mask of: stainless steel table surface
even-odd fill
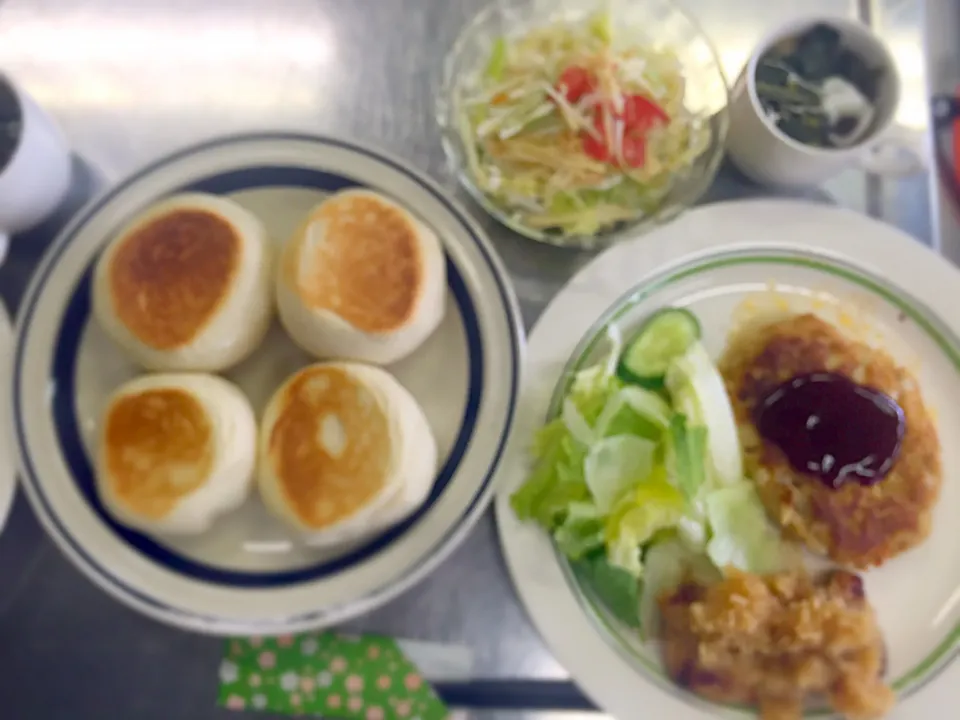
[[[432,100],[441,60],[464,21],[481,8],[480,0],[0,0],[0,69],[11,74],[59,119],[77,153],[78,184],[59,217],[15,241],[10,259],[0,271],[0,294],[14,310],[31,272],[57,225],[93,190],[178,147],[216,135],[246,130],[287,129],[342,135],[386,148],[454,188],[445,167],[432,118]],[[0,718],[126,718],[194,720],[234,716],[214,708],[219,641],[170,629],[132,613],[83,579],[43,535],[21,495],[0,542]],[[470,646],[475,654],[477,678],[501,681],[565,681],[568,676],[541,641],[516,598],[501,559],[494,520],[489,512],[459,550],[425,582],[380,610],[351,624],[351,628]],[[960,80],[951,44],[960,28],[953,8],[948,29],[938,14],[952,0],[930,0],[929,36],[941,44],[923,51],[923,0],[805,0],[802,12],[867,16],[891,43],[905,83],[899,121],[918,129],[927,127],[927,56],[938,60],[937,77],[944,83]],[[902,227],[922,241],[936,244],[949,216],[928,177],[883,182],[852,170],[811,195],[874,214]],[[561,286],[590,256],[536,245],[483,220],[510,270],[528,328]],[[680,0],[698,16],[719,47],[728,74],[734,75],[765,28],[796,13],[790,0]],[[569,686],[487,683],[458,696],[475,704],[521,706],[571,690]],[[727,168],[707,200],[765,194]],[[477,717],[519,717],[522,711],[475,710]],[[960,229],[954,228],[950,241],[960,252]]]

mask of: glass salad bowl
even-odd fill
[[[524,236],[552,244],[583,248],[599,248],[654,227],[694,204],[712,184],[722,158],[727,125],[728,85],[716,50],[695,20],[668,0],[498,0],[482,11],[465,27],[446,59],[436,113],[449,166],[469,193],[494,218]]]

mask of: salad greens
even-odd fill
[[[576,561],[571,564],[574,573],[581,584],[594,590],[607,609],[619,620],[630,627],[640,628],[640,619],[637,613],[637,605],[639,601],[639,586],[631,575],[607,563],[602,554],[596,554]]]
[[[578,20],[560,19],[541,27],[496,39],[481,70],[464,78],[456,100],[457,126],[464,144],[468,169],[479,189],[518,221],[532,228],[572,235],[591,235],[654,210],[682,172],[708,147],[711,137],[708,119],[695,115],[684,104],[685,81],[678,56],[671,51],[630,42],[608,10]]]
[[[557,415],[536,434],[533,452],[536,461],[529,477],[510,500],[517,517],[535,522],[547,530],[578,576],[619,620],[650,633],[659,594],[689,575],[698,578],[718,577],[727,566],[763,574],[782,568],[790,558],[787,547],[769,522],[752,483],[744,477],[742,454],[733,411],[719,372],[698,338],[677,346],[679,354],[666,361],[663,391],[644,388],[616,373],[622,358],[617,338],[611,335],[613,351],[601,361],[574,374]],[[640,332],[670,332],[669,325],[659,322]],[[662,354],[667,338],[645,343]]]

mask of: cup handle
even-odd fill
[[[895,124],[864,149],[858,157],[858,164],[863,171],[890,178],[901,178],[925,174],[930,166],[928,140],[926,132]]]

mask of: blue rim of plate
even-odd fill
[[[457,440],[424,505],[410,519],[349,554],[314,567],[280,573],[244,573],[213,568],[183,557],[142,535],[117,525],[105,512],[93,490],[90,464],[77,431],[75,425],[73,368],[89,309],[89,286],[92,263],[81,273],[62,317],[57,341],[68,346],[55,349],[52,376],[55,390],[50,409],[63,456],[80,491],[100,519],[111,528],[120,541],[132,546],[138,553],[176,573],[203,582],[248,589],[285,587],[326,577],[377,553],[406,533],[439,498],[455,472],[473,434],[482,391],[482,353],[475,359],[473,350],[481,350],[481,338],[472,301],[457,267],[448,258],[449,285],[455,296],[464,321],[471,356],[467,406]],[[474,514],[499,464],[514,417],[519,382],[521,330],[515,306],[495,258],[473,222],[428,179],[387,155],[337,139],[294,133],[261,133],[230,136],[192,146],[160,159],[123,180],[84,209],[58,237],[31,288],[20,316],[20,326],[27,334],[43,288],[61,255],[85,224],[130,185],[161,168],[196,153],[218,147],[260,141],[297,141],[338,148],[365,156],[406,176],[441,204],[460,223],[482,255],[496,283],[500,302],[512,331],[510,392],[507,418],[485,476],[460,519],[434,547],[434,553],[447,544],[461,522]],[[173,607],[125,584],[94,558],[73,538],[50,507],[27,449],[21,417],[23,402],[20,379],[25,358],[25,343],[17,343],[13,377],[15,435],[24,465],[24,479],[58,535],[94,574],[124,594],[162,613],[219,622],[218,618],[205,616]],[[265,165],[213,174],[171,192],[188,190],[221,193],[271,186],[298,186],[325,191],[363,185],[348,176],[292,165]],[[308,622],[327,614],[328,608],[284,619],[289,622]],[[88,488],[77,473],[77,461],[86,465]],[[389,590],[389,585],[363,596],[370,602]],[[59,372],[68,372],[66,382],[56,380]],[[66,385],[61,393],[58,382]]]

